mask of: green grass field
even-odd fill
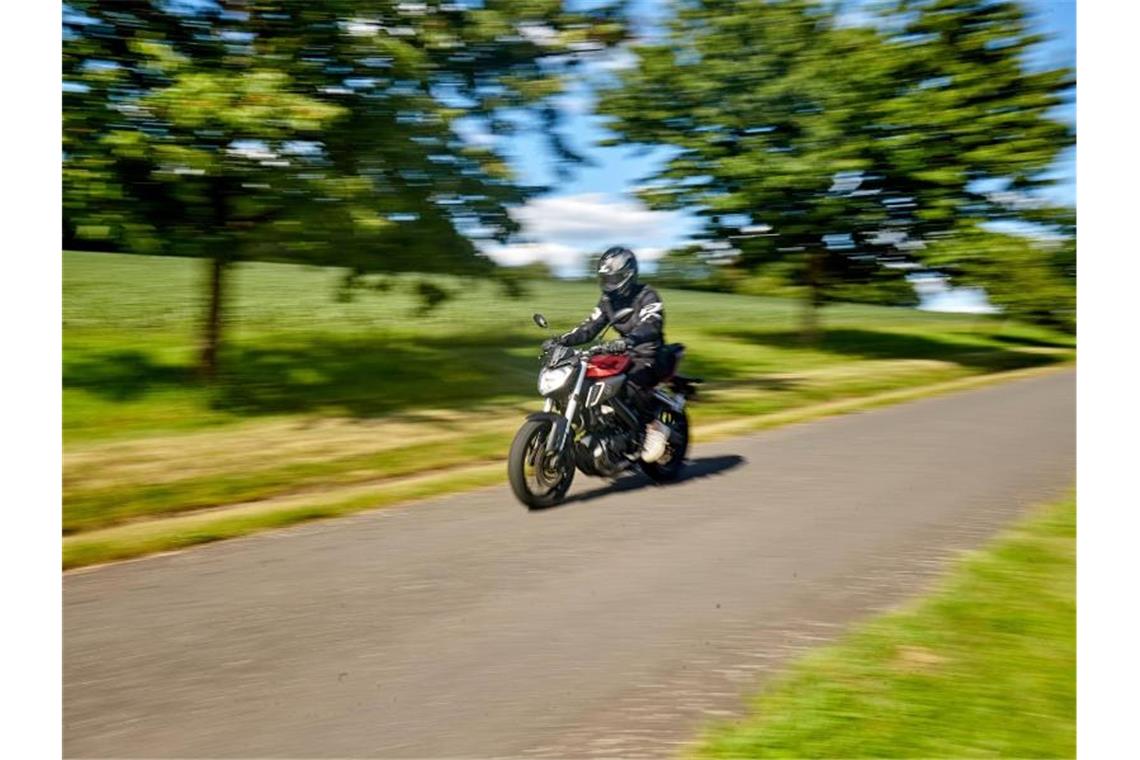
[[[494,284],[432,278],[460,295],[427,315],[418,315],[418,300],[405,285],[384,293],[361,293],[349,304],[334,298],[341,271],[273,264],[241,264],[233,276],[225,376],[216,388],[208,390],[193,380],[192,361],[206,269],[200,261],[84,253],[64,255],[64,413],[67,442],[204,428],[271,416],[328,415],[370,418],[421,408],[465,409],[490,401],[533,398],[537,345],[545,335],[530,323],[530,313],[542,310],[556,327],[567,328],[586,315],[598,296],[592,283],[543,283],[519,300],[505,299]],[[800,305],[789,300],[665,290],[668,338],[689,344],[685,368],[725,388],[771,392],[750,394],[748,412],[788,407],[804,396],[817,400],[910,383],[906,372],[835,373],[816,382],[812,378],[844,365],[868,363],[886,371],[891,363],[931,361],[930,374],[947,377],[1048,363],[1060,355],[1039,350],[1072,347],[1072,339],[1038,329],[1001,324],[992,318],[925,313],[914,310],[843,304],[826,308],[827,335],[819,346],[804,347],[795,332]]]
[[[432,281],[457,295],[426,315],[413,291],[417,277],[400,277],[389,290],[361,292],[349,303],[336,298],[342,271],[290,265],[242,263],[231,276],[222,375],[212,387],[196,381],[193,367],[206,265],[196,260],[69,252],[64,254],[63,312],[64,532],[69,535],[120,526],[140,519],[308,494],[316,501],[340,501],[343,489],[377,488],[417,474],[502,459],[524,409],[540,406],[535,387],[538,345],[545,336],[529,319],[541,310],[559,330],[572,326],[591,309],[598,295],[593,283],[537,282],[518,300],[506,299],[494,283],[433,276]],[[816,345],[804,345],[796,333],[800,304],[782,299],[664,290],[667,338],[688,345],[683,371],[707,378],[707,393],[691,411],[698,436],[703,426],[998,372],[1063,362],[1075,355],[1072,337],[987,317],[924,313],[908,309],[841,304],[824,309],[825,335]]]
[[[1035,758],[1076,756],[1076,611],[1075,502],[1070,499],[1049,507],[988,548],[967,558],[936,592],[909,609],[890,614],[858,629],[839,643],[810,654],[756,699],[750,717],[737,724],[712,731],[698,753],[703,758],[846,758],[879,757],[940,758],[988,757]]]

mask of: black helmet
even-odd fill
[[[637,283],[638,265],[636,257],[632,251],[624,247],[617,246],[607,249],[601,256],[598,267],[599,282],[603,292],[608,295],[625,295]]]

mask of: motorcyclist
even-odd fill
[[[663,331],[664,319],[663,301],[652,287],[638,282],[638,263],[635,254],[626,247],[615,246],[606,250],[599,260],[597,272],[602,293],[599,302],[587,318],[575,328],[554,340],[570,347],[593,340],[607,325],[612,325],[621,337],[602,345],[601,350],[611,353],[628,353],[634,362],[627,378],[632,400],[642,421],[646,423],[641,459],[648,462],[657,461],[664,453],[669,428],[656,419],[652,388],[660,379],[660,357],[664,339]]]

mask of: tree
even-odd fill
[[[1010,317],[1071,332],[1076,325],[1076,300],[1075,279],[1066,276],[1064,261],[1068,242],[1061,240],[1034,240],[1024,236],[998,233],[979,228],[937,241],[931,247],[928,259],[931,266],[949,274],[955,284],[984,287],[989,301]]]
[[[129,252],[203,257],[210,262],[210,281],[200,354],[203,375],[215,375],[224,320],[225,274],[235,260],[261,259],[336,264],[354,273],[416,271],[487,274],[493,265],[476,251],[479,238],[506,239],[516,228],[505,210],[538,189],[517,187],[502,155],[462,138],[457,130],[461,119],[501,133],[512,128],[511,114],[530,109],[553,125],[557,118],[549,99],[579,55],[620,39],[625,32],[613,8],[572,14],[550,0],[491,0],[474,7],[448,3],[270,0],[179,3],[166,0],[77,0],[64,7],[64,213],[79,237],[109,241]]]
[[[656,268],[652,277],[654,282],[664,287],[723,292],[742,292],[741,287],[742,273],[731,268],[731,251],[727,256],[724,250],[707,250],[699,244],[688,244],[670,250],[656,262]]]
[[[714,277],[713,268],[702,254],[700,245],[685,245],[670,250],[658,260],[653,277],[654,282],[660,286],[695,290],[714,289]]]
[[[649,181],[641,196],[655,209],[691,208],[705,219],[702,238],[731,242],[740,252],[740,265],[801,285],[805,294],[804,333],[816,333],[818,306],[855,283],[874,283],[881,293],[899,293],[906,268],[882,265],[921,262],[925,244],[985,221],[1022,218],[1018,207],[995,200],[992,186],[1026,191],[1041,184],[1041,173],[1071,140],[1068,128],[1048,118],[1071,83],[1068,71],[1026,72],[1018,56],[1037,39],[1027,34],[1021,9],[1009,2],[936,0],[887,4],[874,25],[844,25],[834,7],[805,0],[697,0],[681,4],[663,39],[634,47],[642,65],[624,73],[621,84],[601,100],[617,140],[672,146],[674,156]]]
[[[883,5],[884,36],[900,53],[891,75],[903,84],[891,99],[884,100],[876,117],[883,139],[876,141],[876,165],[883,168],[896,204],[910,207],[905,216],[908,236],[928,246],[922,261],[959,284],[984,287],[991,301],[1009,315],[1063,329],[1075,328],[1075,209],[1052,206],[1035,192],[1054,182],[1045,171],[1075,139],[1070,127],[1050,116],[1054,109],[1067,102],[1075,82],[1071,69],[1029,70],[1024,55],[1044,38],[1028,31],[1026,14],[1019,3],[984,0],[899,0]],[[997,233],[996,222],[1024,234]]]

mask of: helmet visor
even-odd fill
[[[599,283],[602,290],[608,293],[619,290],[629,281],[632,276],[632,272],[628,270],[611,273],[599,273]]]

